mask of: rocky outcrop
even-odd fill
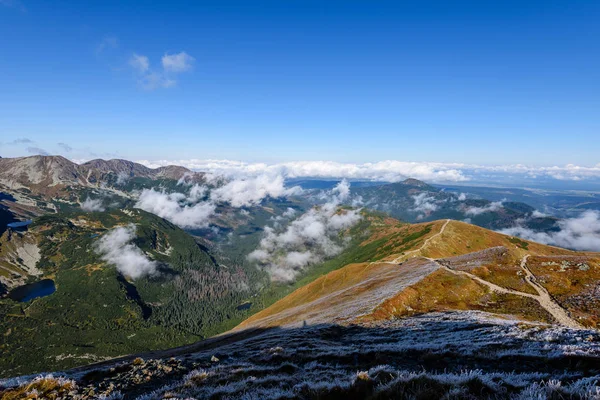
[[[0,237],[0,269],[3,273],[0,276],[0,281],[5,287],[10,288],[24,284],[29,276],[39,276],[42,272],[37,268],[37,264],[41,257],[39,248],[34,237],[29,235],[8,230]]]

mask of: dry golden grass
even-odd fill
[[[136,365],[135,366],[144,364],[144,360],[140,357],[135,358],[132,362],[132,365]]]
[[[388,319],[394,317],[407,316],[432,311],[439,311],[451,309],[465,310],[469,309],[467,305],[472,303],[486,294],[485,288],[466,276],[458,276],[442,270],[438,270],[418,283],[406,289],[379,305],[365,320],[371,319],[376,320]]]
[[[70,219],[69,221],[74,224],[72,225],[79,226],[89,228],[101,229],[105,229],[103,225],[100,221],[90,220],[84,216],[80,216],[75,219]],[[114,214],[113,213],[112,217],[119,221],[120,217],[118,214]]]
[[[372,289],[372,285],[386,286],[381,276],[393,276],[398,265],[389,262],[395,259],[417,269],[428,263],[423,257],[437,259],[450,258],[502,246],[506,249],[501,256],[484,259],[472,266],[465,265],[461,268],[483,279],[502,287],[531,294],[538,294],[524,279],[524,272],[520,267],[520,260],[525,254],[559,257],[570,257],[583,254],[572,251],[521,240],[462,222],[444,220],[412,225],[400,223],[392,219],[385,219],[380,221],[372,237],[361,245],[384,239],[377,252],[377,258],[384,252],[389,253],[382,261],[349,265],[331,272],[300,288],[271,306],[249,318],[235,329],[241,329],[253,326],[271,326],[295,323],[327,310],[329,306],[340,307],[344,300],[338,294],[361,296],[363,291]],[[517,295],[493,293],[486,287],[466,276],[458,276],[442,270],[433,273],[403,291],[400,285],[397,293],[381,303],[372,313],[361,316],[360,320],[382,319],[432,311],[449,310],[482,310],[490,312],[514,315],[525,319],[549,322],[552,318],[535,300]],[[588,310],[586,315],[589,320],[587,326],[595,323]],[[416,240],[406,241],[406,236],[416,236]],[[398,248],[402,248],[403,252],[392,252]],[[558,294],[557,289],[547,290]],[[600,277],[594,277],[597,283]]]
[[[537,291],[525,280],[525,273],[520,266],[521,258],[517,252],[503,247],[497,247],[461,256],[452,257],[438,260],[444,265],[454,270],[468,272],[496,285],[509,289],[527,293],[537,295]]]
[[[522,241],[528,244],[528,251],[511,242],[511,237],[473,225],[458,221],[450,221],[443,234],[439,236],[422,251],[422,255],[432,258],[441,258],[455,256],[483,250],[493,247],[499,246],[503,246],[512,251],[519,257],[525,254],[562,255],[576,254],[575,252],[568,250],[527,241]]]
[[[91,274],[97,271],[102,271],[105,266],[104,264],[87,264],[80,267],[73,268],[75,269],[73,270],[78,270],[85,269],[87,273],[88,276],[91,276]]]
[[[524,274],[518,265],[512,264],[508,265],[493,265],[478,267],[469,272],[485,280],[505,288],[531,294],[536,295],[537,293],[533,287],[526,282]]]
[[[375,257],[382,261],[391,261],[399,257],[405,256],[407,257],[421,254],[414,251],[421,248],[425,242],[439,233],[446,221],[444,220],[415,224],[402,224],[390,227],[378,232],[376,239],[386,238],[385,243],[380,247]]]
[[[347,307],[356,302],[360,303],[362,298],[367,298],[375,292],[382,290],[394,280],[401,280],[402,274],[410,271],[408,266],[403,269],[394,264],[384,263],[363,263],[359,264],[351,264],[339,270],[334,271],[298,289],[266,309],[252,316],[240,324],[236,329],[243,329],[255,326],[278,326],[296,323],[313,318],[316,316],[323,317],[330,314],[333,320],[338,313],[343,314],[347,311]],[[420,259],[413,262],[415,270],[420,269],[416,265],[420,263],[427,264],[427,260]]]
[[[489,312],[514,315],[528,320],[549,322],[553,319],[535,300],[518,296],[493,293],[486,287],[466,276],[453,274],[445,270],[438,270],[420,281],[387,300],[374,310],[372,314],[364,317],[363,321],[388,319],[395,317],[403,317],[435,311],[460,310],[479,310]]]
[[[372,216],[368,216],[373,231],[369,238],[362,242],[360,246],[363,246],[376,241],[384,238],[388,238],[394,235],[394,234],[406,232],[413,225],[405,223],[390,217],[381,218],[377,218]]]
[[[319,298],[344,288],[349,287],[359,282],[365,278],[365,272],[369,265],[368,263],[360,263],[358,264],[350,264],[341,269],[333,271],[298,289],[261,312],[254,314],[243,322],[240,326],[245,326],[252,325],[252,323],[268,316],[274,315],[287,309],[303,305],[311,302]]]
[[[29,383],[0,393],[0,399],[4,400],[41,399],[53,399],[62,398],[75,388],[75,383],[72,381],[59,378],[55,378],[51,376],[37,378]]]
[[[562,307],[566,308],[577,321],[585,326],[597,328],[600,326],[600,254],[586,253],[578,256],[566,256],[556,257],[534,256],[529,258],[527,264],[532,273],[536,276],[537,280]]]

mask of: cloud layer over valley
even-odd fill
[[[264,236],[260,243],[259,248],[248,255],[249,260],[257,262],[271,276],[272,280],[287,282],[292,281],[308,266],[339,254],[343,249],[350,237],[340,241],[338,237],[339,232],[349,228],[361,219],[360,210],[339,210],[338,206],[349,198],[349,185],[347,181],[341,181],[329,194],[330,198],[328,202],[313,208],[293,221],[282,230],[275,227],[265,227]]]
[[[164,160],[156,161],[140,160],[139,163],[154,168],[167,165],[181,165],[194,170],[208,172],[233,177],[266,174],[275,176],[280,175],[286,178],[312,177],[317,178],[340,178],[396,182],[410,177],[430,181],[447,181],[454,182],[468,180],[457,168],[463,164],[420,163],[397,161],[384,161],[376,163],[354,164],[329,161],[306,161],[290,162],[277,164],[253,163],[225,160],[194,160]]]
[[[103,205],[102,199],[92,199],[89,197],[87,197],[86,200],[81,203],[81,206],[82,210],[89,212],[100,212],[105,210],[105,209]]]
[[[502,201],[498,201],[496,202],[492,202],[486,206],[480,207],[473,206],[467,207],[464,210],[465,215],[470,216],[475,216],[480,215],[487,212],[492,212],[500,210],[503,206],[502,207],[503,202]]]
[[[578,217],[561,220],[557,222],[560,230],[556,232],[540,232],[520,226],[502,230],[500,232],[508,235],[521,237],[521,238],[545,244],[578,250],[595,251],[600,251],[600,212],[588,210],[584,212]]]
[[[231,181],[222,186],[215,189],[211,192],[211,200],[215,202],[226,202],[230,204],[234,207],[240,207],[256,205],[267,197],[275,198],[297,194],[302,190],[298,187],[285,188],[284,181],[283,176],[279,175],[273,177],[264,174],[253,178],[237,179]]]
[[[183,228],[206,228],[210,223],[211,217],[215,214],[218,204],[228,204],[235,208],[240,208],[258,205],[263,200],[267,198],[277,198],[301,193],[301,189],[297,187],[286,188],[282,176],[259,175],[259,176],[236,179],[231,180],[211,190],[206,186],[195,184],[189,189],[187,194],[180,192],[169,193],[153,189],[144,189],[140,194],[135,207],[145,210],[166,219]],[[185,180],[180,180],[179,184],[185,189]]]
[[[187,196],[183,193],[169,193],[152,189],[144,189],[134,207],[142,209],[166,219],[183,228],[204,228],[208,226],[210,221],[210,217],[214,214],[216,207],[212,202],[195,202],[193,194]]]
[[[339,178],[393,182],[401,181],[408,177],[433,182],[451,182],[484,181],[509,182],[513,184],[517,180],[524,182],[535,182],[544,180],[557,181],[587,181],[600,183],[600,164],[592,166],[582,166],[571,164],[560,166],[538,167],[519,164],[494,166],[457,163],[423,162],[414,162],[391,160],[369,163],[344,163],[329,161],[302,161],[271,164],[224,160],[185,159],[187,160],[161,160],[155,161],[143,160],[137,161],[152,168],[172,164],[184,166],[191,169],[229,176],[241,176],[267,174],[281,175],[287,178],[311,177],[318,178]]]
[[[350,200],[350,184],[345,179],[329,191],[319,193],[320,204],[295,219],[297,211],[290,207],[269,219],[271,225],[264,226],[264,232],[258,248],[249,254],[248,259],[256,263],[271,276],[273,281],[293,281],[302,270],[308,266],[339,254],[351,238],[339,239],[338,234],[356,224],[361,218],[360,209],[339,209],[340,205]],[[209,177],[207,185],[211,185],[218,180],[220,184],[216,187],[195,184],[190,186],[185,180],[180,180],[181,192],[168,192],[152,188],[142,190],[135,206],[166,219],[183,228],[194,229],[207,228],[218,212],[218,207],[223,204],[240,209],[244,215],[248,215],[247,207],[257,206],[267,198],[278,198],[301,194],[303,190],[298,187],[286,187],[282,176],[263,175],[226,181]],[[116,253],[110,253],[105,245],[102,252],[116,264]],[[123,243],[124,231],[119,231],[117,236]]]

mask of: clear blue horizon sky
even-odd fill
[[[229,159],[251,161],[325,160],[355,162],[387,160],[476,163],[480,164],[591,165],[599,164],[600,85],[600,2],[596,1],[333,1],[258,1],[170,2],[0,0],[0,156],[20,156],[41,149],[75,158],[120,157],[131,159]]]

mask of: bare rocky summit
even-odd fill
[[[95,187],[108,183],[110,179],[124,181],[130,178],[166,179],[178,180],[185,175],[202,175],[180,166],[167,166],[153,169],[137,163],[119,159],[107,160],[95,159],[82,164],[75,163],[61,156],[36,156],[0,159],[0,189],[10,190],[25,189],[44,195],[56,195],[67,187],[72,186]]]

